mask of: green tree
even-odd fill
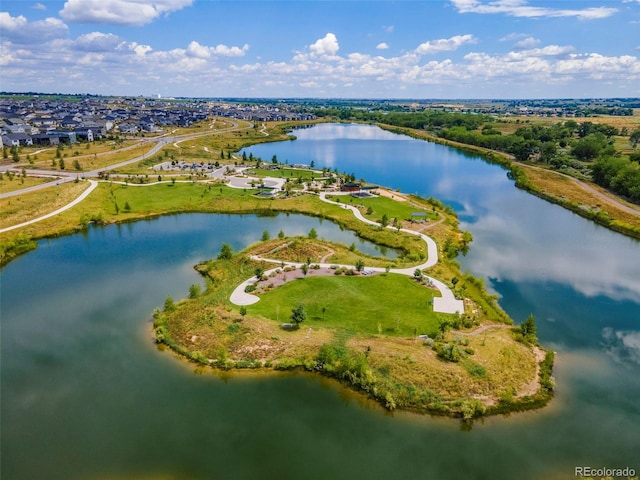
[[[301,269],[304,275],[306,276],[308,273],[309,269],[309,265],[308,263],[304,263],[301,267]]]
[[[190,299],[194,299],[198,297],[200,295],[201,291],[201,286],[197,284],[192,284],[189,288],[189,297]]]
[[[537,332],[537,328],[534,316],[532,314],[521,324],[520,330],[523,336],[527,339],[531,341],[535,341],[537,337],[536,338]]]
[[[362,259],[358,259],[355,263],[356,270],[359,272],[361,272],[364,270],[365,264],[363,260]]]
[[[224,243],[223,244],[219,254],[217,258],[223,260],[231,259],[233,254],[233,249],[230,244]]]
[[[62,170],[66,169],[65,168],[65,164],[64,159],[60,158],[59,161],[59,168]]]
[[[255,274],[256,279],[260,280],[264,274],[265,270],[261,267],[257,267],[254,272]]]
[[[629,138],[629,142],[634,149],[637,148],[638,144],[640,144],[640,128],[636,128],[630,135]]]
[[[291,322],[295,324],[296,328],[299,328],[300,324],[306,320],[306,313],[305,308],[303,304],[300,304],[292,310],[291,318]]]
[[[421,270],[418,267],[414,272],[414,276],[417,280],[421,280],[423,275]]]
[[[271,239],[269,231],[265,229],[263,232],[262,237],[261,236],[262,241],[267,241]]]
[[[285,238],[285,234],[283,230],[280,230],[278,234],[278,238],[281,239]]]
[[[382,217],[380,222],[383,228],[385,228],[388,226],[389,222],[389,220],[387,215],[385,212]]]
[[[277,164],[278,162],[277,156],[275,155],[273,155],[271,160],[272,164]]]
[[[176,307],[173,299],[171,296],[167,296],[164,303],[164,312],[174,312]]]
[[[308,237],[313,240],[316,239],[317,239],[318,235],[316,230],[317,229],[313,228],[309,231]]]
[[[239,310],[240,315],[243,317],[247,314],[247,308],[245,306],[241,306]]]

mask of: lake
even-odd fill
[[[263,231],[305,234],[313,227],[324,237],[351,244],[355,237],[326,221],[296,215],[271,217],[187,214],[104,228],[91,228],[87,233],[40,242],[38,249],[11,262],[1,273],[1,349],[2,479],[108,479],[113,478],[242,479],[549,478],[574,478],[574,467],[640,467],[640,244],[516,189],[503,169],[446,147],[392,134],[371,126],[329,124],[296,131],[297,141],[258,145],[245,150],[263,158],[330,167],[407,192],[440,198],[458,211],[462,226],[475,237],[468,256],[460,258],[463,268],[485,279],[505,309],[518,323],[531,313],[537,317],[540,340],[558,352],[555,372],[558,394],[545,409],[477,422],[471,432],[461,431],[458,421],[387,411],[328,380],[303,374],[264,375],[219,373],[195,367],[154,346],[150,322],[151,311],[168,297],[185,298],[190,284],[201,282],[192,265],[215,256],[225,241],[237,250],[260,239]]]

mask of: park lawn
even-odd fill
[[[322,172],[314,170],[304,169],[282,168],[283,167],[275,170],[261,169],[251,169],[246,173],[260,177],[289,178],[294,179],[301,178],[305,180],[316,179],[322,177]]]
[[[293,308],[304,303],[307,314],[307,321],[303,327],[320,327],[341,329],[361,335],[377,335],[381,334],[406,337],[418,334],[436,335],[439,315],[434,313],[431,304],[434,292],[418,284],[409,277],[393,274],[380,274],[369,276],[322,276],[314,277],[312,272],[305,278],[291,281],[262,295],[260,302],[246,308],[249,313],[282,322],[288,322]]]
[[[440,218],[434,211],[428,211],[409,202],[400,202],[383,196],[366,198],[361,198],[350,196],[332,196],[328,195],[327,198],[333,201],[337,201],[341,203],[356,206],[361,206],[361,212],[366,219],[379,222],[385,213],[388,219],[396,218],[400,220],[408,220],[412,219],[412,213],[419,211],[427,214],[426,218],[432,221]],[[372,213],[366,214],[370,206]]]

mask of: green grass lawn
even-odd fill
[[[305,305],[307,320],[301,327],[326,327],[339,328],[366,335],[382,334],[386,335],[408,337],[418,334],[435,334],[438,326],[438,316],[434,313],[430,303],[434,292],[417,284],[409,277],[391,274],[384,275],[380,274],[366,277],[351,277],[335,276],[309,277],[290,282],[262,295],[259,302],[246,308],[250,314],[257,315],[288,323],[292,308],[301,303]]]
[[[385,213],[389,219],[396,218],[403,220],[408,220],[412,218],[412,212],[423,211],[427,214],[427,218],[431,221],[437,220],[439,218],[437,214],[406,202],[401,202],[385,197],[358,198],[350,196],[327,195],[327,199],[341,203],[356,206],[360,205],[364,208],[362,212],[365,217],[371,220],[379,222]],[[371,215],[366,213],[369,206],[372,211]]]
[[[276,170],[260,169],[255,169],[255,168],[248,171],[249,174],[261,177],[288,178],[295,179],[300,178],[305,179],[318,178],[322,178],[322,173],[313,170],[282,168]]]

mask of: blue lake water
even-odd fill
[[[266,228],[270,233],[305,234],[313,227],[323,236],[351,244],[353,237],[326,221],[298,216],[261,217],[187,214],[104,228],[92,228],[85,234],[41,242],[38,249],[13,261],[1,271],[0,319],[2,479],[104,479],[108,478],[259,479],[572,478],[575,466],[632,467],[640,471],[640,291],[640,243],[594,225],[569,212],[515,189],[504,170],[446,147],[392,134],[371,126],[323,125],[296,131],[297,141],[258,145],[247,150],[257,156],[330,167],[410,193],[437,197],[451,204],[475,239],[468,255],[460,259],[464,268],[486,279],[507,312],[519,322],[534,312],[542,342],[558,351],[556,370],[557,395],[547,408],[534,412],[486,419],[464,433],[455,420],[396,413],[392,415],[331,381],[308,375],[257,376],[221,374],[199,370],[154,347],[149,322],[151,311],[168,296],[185,297],[190,284],[201,282],[192,265],[215,256],[225,241],[237,249],[258,240]]]

